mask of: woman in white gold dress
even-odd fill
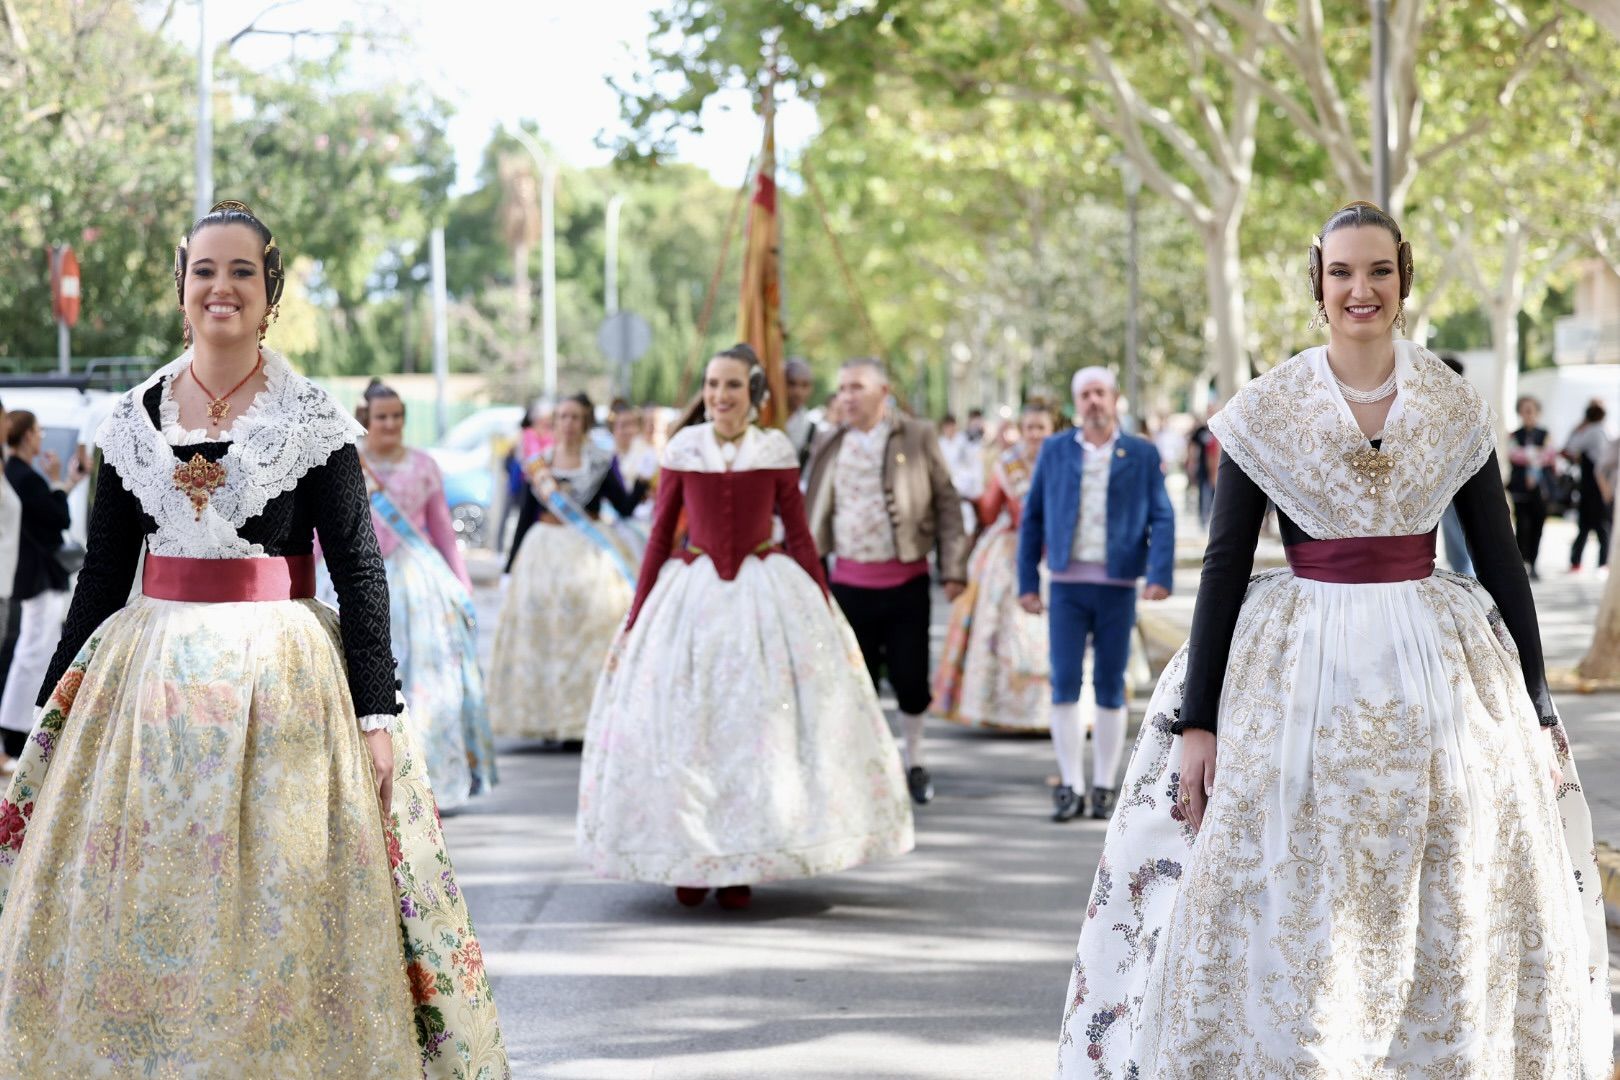
[[[1096,1080],[1192,1078],[1608,1078],[1612,1035],[1603,914],[1587,807],[1546,682],[1532,596],[1507,515],[1489,409],[1467,382],[1418,345],[1393,338],[1412,279],[1411,253],[1395,222],[1371,204],[1353,203],[1331,216],[1311,248],[1311,282],[1330,344],[1306,350],[1247,385],[1211,422],[1225,452],[1191,638],[1162,675],[1126,775],[1090,896],[1062,1020],[1058,1077]],[[1478,581],[1434,569],[1436,524],[1454,500],[1476,562]],[[1275,504],[1290,566],[1249,577],[1266,502]]]
[[[123,397],[96,437],[103,454],[84,567],[39,703],[43,709],[0,807],[0,1078],[83,1077],[509,1077],[481,952],[443,845],[430,787],[400,708],[389,646],[389,599],[355,444],[361,428],[261,341],[283,282],[281,255],[265,225],[240,203],[221,203],[194,225],[176,253],[175,280],[193,347]],[[343,609],[341,618],[315,599],[313,540],[318,532]],[[129,599],[144,549],[141,595]]]
[[[598,513],[605,501],[623,518],[629,518],[648,490],[644,479],[626,488],[612,453],[599,448],[587,437],[595,419],[590,399],[581,393],[558,403],[552,420],[556,443],[524,463],[530,486],[524,497],[487,681],[489,712],[496,736],[572,743],[583,738],[593,688],[605,655],[632,602],[636,553]]]
[[[753,883],[826,874],[912,849],[912,814],[900,760],[850,627],[829,600],[803,506],[796,453],[784,433],[750,426],[750,412],[763,400],[765,376],[750,348],[740,344],[709,361],[702,396],[712,422],[684,428],[671,439],[663,459],[658,503],[634,605],[600,679],[590,715],[580,785],[578,843],[591,868],[604,876],[676,886],[680,902],[696,906],[713,887],[727,909],[748,906]],[[689,531],[683,548],[675,549],[675,530],[684,509]],[[779,515],[785,539],[773,541],[773,515]]]

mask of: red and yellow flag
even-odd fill
[[[777,211],[777,189],[774,177],[775,164],[773,88],[767,87],[764,98],[764,140],[748,215],[738,319],[738,339],[751,345],[758,354],[767,376],[771,398],[761,410],[760,424],[778,426],[786,419],[780,404],[785,401],[784,359],[784,335],[781,323],[780,264],[780,222]]]

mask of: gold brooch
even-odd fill
[[[225,481],[227,470],[221,463],[209,461],[197,452],[193,458],[177,467],[173,475],[177,488],[187,495],[194,508],[196,520],[200,520],[201,511],[207,507],[211,496]]]
[[[1344,461],[1350,466],[1354,480],[1371,495],[1376,496],[1388,490],[1390,476],[1395,464],[1394,457],[1369,446],[1344,454]]]

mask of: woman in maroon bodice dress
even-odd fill
[[[578,844],[595,871],[606,876],[675,886],[681,902],[696,906],[712,887],[725,907],[747,906],[752,883],[835,872],[875,858],[903,853],[913,846],[912,818],[900,762],[852,632],[840,612],[829,602],[798,486],[797,456],[784,433],[750,425],[765,392],[764,374],[751,348],[740,344],[709,361],[702,394],[710,422],[687,427],[672,438],[663,459],[658,503],[634,603],[598,685],[588,724],[580,789]],[[684,510],[688,539],[676,549],[676,531]]]

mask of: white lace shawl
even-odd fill
[[[682,429],[671,438],[665,449],[662,463],[664,468],[690,472],[720,472],[798,468],[798,458],[787,435],[778,429],[749,428],[728,461],[728,454],[714,434],[712,423],[703,423]]]
[[[1388,488],[1371,494],[1350,468],[1350,455],[1371,448],[1334,381],[1323,346],[1306,350],[1258,378],[1241,391],[1209,422],[1223,449],[1284,513],[1315,539],[1421,534],[1434,529],[1459,488],[1486,463],[1495,446],[1490,409],[1471,385],[1426,350],[1406,340],[1395,341],[1398,393],[1383,430],[1382,453],[1393,459]]]
[[[142,399],[157,381],[179,375],[191,361],[190,349],[123,396],[97,433],[96,444],[158,528],[148,539],[148,550],[155,555],[198,558],[264,557],[263,546],[242,540],[237,530],[262,511],[273,497],[293,489],[307,471],[325,462],[338,447],[355,441],[365,430],[326,392],[293,371],[281,355],[264,348],[266,386],[244,413],[236,417],[226,438],[230,445],[222,461],[227,473],[199,518],[188,496],[173,482],[177,459],[168,439],[151,421]],[[179,428],[178,408],[166,393],[159,418],[170,431]]]

